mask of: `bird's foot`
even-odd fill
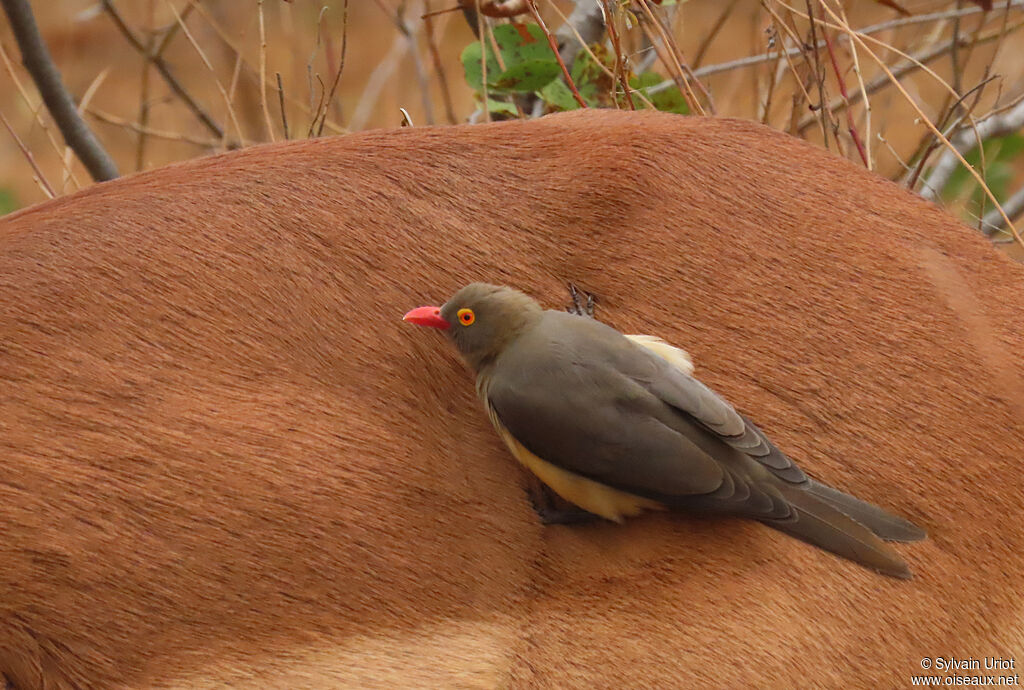
[[[569,290],[572,302],[567,308],[566,311],[573,314],[594,318],[595,298],[591,293],[586,293],[579,291],[574,283],[569,283]]]
[[[533,508],[544,525],[561,524],[577,524],[590,522],[600,519],[599,516],[576,506],[563,499],[546,487],[535,477],[531,477],[527,492]]]

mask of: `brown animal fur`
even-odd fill
[[[925,656],[1024,656],[1022,633],[1024,387],[1019,372],[1024,274],[958,221],[883,179],[794,139],[747,122],[637,113],[591,112],[483,126],[407,129],[253,148],[136,175],[33,207],[0,221],[0,671],[17,687],[681,687],[903,686]],[[754,523],[648,515],[620,525],[542,527],[528,504],[519,469],[489,425],[466,372],[444,338],[401,323],[407,308],[442,300],[470,279],[512,284],[557,308],[570,280],[600,297],[599,317],[626,332],[655,333],[693,353],[698,375],[749,414],[812,475],[924,525],[929,541],[899,547],[917,576],[909,583],[884,578]]]

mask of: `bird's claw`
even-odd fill
[[[541,523],[545,525],[562,524],[577,524],[590,522],[597,520],[600,516],[573,505],[562,499],[545,486],[535,477],[531,477],[527,491],[532,506],[540,519]]]
[[[594,313],[596,300],[593,294],[581,292],[573,283],[569,283],[569,290],[572,302],[565,310],[569,313],[594,318]],[[586,297],[585,302],[581,300],[583,295]]]

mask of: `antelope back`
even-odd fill
[[[1024,276],[968,228],[897,186],[792,138],[744,121],[583,111],[526,122],[385,131],[259,147],[188,162],[102,184],[0,219],[0,670],[14,687],[629,687],[905,685],[924,656],[1022,656],[1024,384],[1019,369]],[[441,336],[401,323],[407,308],[443,299],[471,279],[511,284],[558,308],[570,280],[598,297],[598,317],[625,331],[656,334],[694,354],[698,375],[758,422],[809,474],[926,526],[928,541],[899,547],[917,576],[909,583],[884,578],[751,522],[650,515],[620,526],[542,527],[523,493],[523,475],[491,429],[455,352]]]

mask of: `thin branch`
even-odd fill
[[[680,76],[685,88],[685,92],[689,97],[691,111],[695,109],[697,114],[702,115],[706,114],[690,85],[693,83],[704,96],[712,115],[715,111],[714,103],[708,90],[690,68],[672,35],[671,31],[667,29],[656,15],[650,6],[649,0],[639,0],[640,4],[650,21],[654,25],[664,44],[673,57],[674,64],[681,72]]]
[[[550,5],[563,20],[563,24],[556,32],[556,38],[560,47],[559,54],[566,65],[573,65],[580,50],[586,49],[590,52],[588,46],[601,40],[604,34],[605,26],[601,3],[596,0],[575,0],[575,5],[567,20],[554,1],[550,0]],[[601,64],[596,59],[594,64]]]
[[[526,0],[530,11],[534,19],[540,27],[546,38],[550,48],[556,59],[573,96],[582,109],[588,108],[587,104],[580,94],[560,53],[555,38],[548,28],[541,15],[536,5],[536,0]]]
[[[928,23],[980,13],[984,11],[980,7],[973,6],[957,11],[949,11],[920,15],[904,19],[900,19],[868,26],[855,31],[862,35],[869,35],[904,26]],[[777,51],[770,51],[763,53],[695,69],[693,74],[697,77],[704,77],[773,61],[780,57]],[[1024,0],[1008,0],[1007,3],[996,7],[997,10],[1017,9],[1024,6]],[[650,89],[664,90],[674,85],[674,81],[666,80]],[[802,54],[801,46],[787,49],[786,54],[790,57]],[[824,47],[823,42],[819,47]]]
[[[952,47],[952,40],[911,55],[904,61],[890,68],[896,79],[900,79],[949,53]],[[867,94],[873,94],[892,83],[886,74],[882,74],[866,83],[865,88],[858,88],[849,94],[849,105],[855,105]],[[979,37],[972,41],[976,45],[981,45],[994,41],[1000,37],[999,31]],[[832,113],[839,112],[847,107],[847,103],[841,98],[836,98],[827,106]],[[798,131],[802,133],[809,127],[817,123],[817,117],[808,117],[801,120],[798,126]],[[1012,31],[1024,26],[1024,22],[1011,26]],[[962,37],[962,46],[972,42]]]
[[[168,86],[175,94],[193,113],[200,122],[215,136],[221,140],[225,137],[224,129],[200,106],[173,74],[165,60],[158,54],[152,55],[148,53],[145,46],[128,26],[116,8],[111,0],[101,0],[102,7],[112,19],[115,25],[136,51],[147,58],[157,70]],[[231,148],[237,147],[237,143],[232,142]]]
[[[30,150],[26,147],[4,115],[0,111],[0,119],[14,140],[35,173],[35,179],[45,194],[50,198],[54,198],[56,195],[53,189],[46,179],[34,158]]]
[[[702,63],[708,49],[713,41],[719,34],[729,18],[732,14],[738,0],[731,0],[721,13],[715,23],[702,39],[701,43],[696,51],[692,66],[696,70]]]
[[[866,166],[868,170],[874,170],[871,147],[872,135],[872,106],[869,98],[864,97],[864,114],[865,144]],[[847,36],[850,41],[849,51],[852,59],[854,73],[857,79],[859,89],[863,94],[865,86],[857,49],[855,42]],[[840,2],[836,2],[844,23],[848,24],[846,11]],[[844,93],[844,102],[848,103],[848,95]],[[852,118],[850,121],[852,127]]]
[[[34,106],[19,78],[2,43],[0,43],[0,56],[25,105],[31,109],[36,122],[46,135],[52,147],[64,165],[64,173],[71,178],[77,188],[81,188],[81,184],[75,175],[73,170],[69,163],[64,160],[61,148],[54,137],[51,129],[39,112],[39,107]]]
[[[821,65],[816,32],[816,21],[812,9],[811,0],[805,0],[811,40],[809,45],[815,47],[807,49],[813,52],[813,66],[814,76],[818,91],[818,106],[812,109],[818,112],[821,119],[823,134],[823,142],[826,149],[828,148],[828,140],[827,133],[830,128],[831,121],[830,114],[826,109],[826,103],[824,75]]]
[[[210,139],[203,139],[183,134],[141,126],[139,124],[93,108],[87,108],[85,113],[104,123],[124,128],[136,133],[144,133],[148,136],[171,141],[183,142],[209,149],[217,149],[220,145],[220,140]]]
[[[150,62],[146,56],[153,51],[155,35],[150,32],[146,45],[146,53],[143,58],[140,80],[140,94],[137,120],[143,131],[138,133],[136,138],[135,171],[140,171],[144,168],[145,148],[147,139],[144,130],[149,124],[150,106]],[[151,30],[154,22],[155,0],[148,0],[148,21]]]
[[[1007,227],[1004,217],[997,209],[992,209],[982,218],[981,227],[983,233],[990,238],[999,233],[1005,232]],[[1002,205],[1003,212],[1012,220],[1016,220],[1024,215],[1024,186],[1009,197]]]
[[[921,196],[927,199],[935,199],[946,185],[960,163],[960,156],[974,150],[984,141],[1013,133],[1024,127],[1024,101],[1021,101],[1012,109],[1003,113],[987,117],[979,121],[975,127],[962,130],[949,139],[954,150],[946,150],[939,158],[920,191]]]
[[[285,106],[284,92],[280,73],[277,71],[276,76],[278,89],[280,113],[282,122],[283,133],[286,140],[290,139],[290,136]]]
[[[487,52],[485,43],[488,27],[485,21],[482,12],[481,0],[474,0],[476,5],[475,16],[477,21],[476,34],[481,44],[481,80],[483,101],[482,108],[485,122],[491,122],[490,107],[490,98],[488,80]],[[501,59],[500,50],[493,50],[496,57],[500,65]],[[495,40],[492,33],[490,37],[493,42]]]
[[[987,84],[998,77],[992,76],[971,88],[947,109],[944,116],[939,120],[939,127],[947,137],[959,127],[971,115],[979,100],[977,96],[971,105],[952,124],[948,124],[953,115],[960,110],[961,104],[971,95],[975,93],[979,96]],[[931,132],[927,132],[922,144],[910,159],[919,161],[905,181],[905,186],[909,189],[914,189],[921,174],[923,173],[932,152],[939,148],[939,141],[932,136]]]
[[[894,86],[906,100],[921,120],[933,133],[956,157],[959,162],[964,165],[970,175],[976,180],[987,197],[996,204],[996,208],[1016,240],[1024,248],[1024,239],[1017,230],[1010,219],[999,205],[992,192],[976,169],[969,165],[964,157],[925,114],[921,108],[902,85],[893,75],[885,62],[868,47],[866,41],[881,42],[868,36],[864,36],[846,26],[851,39],[860,45],[865,51],[888,76],[892,81]],[[902,52],[889,46],[891,50],[905,56]],[[833,16],[833,20],[841,21],[830,11]],[[938,78],[934,73],[926,69],[929,73]],[[844,28],[838,25],[833,28]]]
[[[216,72],[202,49],[188,30],[181,15],[174,7],[169,0],[165,0],[166,4],[170,8],[186,37],[192,45],[213,77],[215,83],[222,95],[225,101],[230,119],[231,119],[240,143],[244,147],[244,140],[239,123],[235,114],[229,97],[223,85],[217,77]]]
[[[269,140],[273,143],[276,139],[269,110],[266,92],[266,38],[263,5],[263,0],[257,0],[258,15],[259,37],[260,42],[259,51],[259,70],[260,92],[260,101]]]
[[[116,178],[119,174],[114,162],[78,113],[76,106],[62,79],[42,38],[27,0],[1,0],[22,55],[22,63],[31,76],[66,142],[75,152],[95,181],[103,181]]]
[[[703,110],[685,74],[679,59],[673,52],[668,42],[664,27],[657,20],[651,9],[644,0],[640,0],[641,6],[646,13],[648,21],[641,22],[641,27],[666,70],[671,75],[669,80],[646,90],[648,94],[657,93],[663,85],[666,88],[674,85],[679,89],[689,111],[696,114],[704,115]],[[665,56],[659,46],[659,41],[654,39],[657,33],[662,48],[670,55]]]
[[[391,18],[399,32],[403,34],[410,45],[410,54],[415,72],[426,117],[426,122],[429,126],[434,124],[434,108],[426,72],[419,49],[416,34],[410,27],[405,18],[406,1],[402,0]],[[378,0],[379,4],[383,0]]]
[[[223,44],[229,48],[235,54],[237,59],[235,68],[236,72],[233,78],[237,78],[237,73],[243,63],[251,73],[253,80],[258,79],[258,70],[250,65],[244,58],[243,53],[239,46],[217,22],[201,4],[193,4],[195,8],[213,31],[217,34]],[[287,102],[301,109],[303,113],[312,117],[313,113],[306,104],[297,98],[286,95]],[[336,133],[346,133],[346,129],[327,118],[325,127]]]
[[[84,93],[80,102],[77,108],[78,115],[81,117],[104,81],[110,72],[110,67],[108,67],[96,76]],[[72,161],[73,151],[70,146],[66,146],[63,154],[64,172],[62,179],[61,193],[65,194],[70,178],[70,172]]]
[[[315,109],[313,118],[310,122],[306,137],[307,138],[313,138],[314,134],[314,130],[317,124],[320,111],[325,101],[326,93],[326,87],[322,79],[319,74],[316,74],[316,79],[320,87],[320,95]]]
[[[556,33],[556,37],[560,35],[562,31],[568,28],[578,43],[578,48],[587,54],[590,58],[595,66],[599,69],[613,82],[617,79],[615,73],[608,69],[587,44],[595,41],[586,41],[584,36],[578,32],[571,20],[571,15],[568,19],[565,14],[552,2],[550,6],[555,13],[559,15],[563,22],[563,26]],[[651,102],[642,92],[642,90],[633,90],[632,94],[641,100],[649,109],[655,109],[655,107]],[[563,59],[565,59],[564,55],[565,47],[562,48]]]
[[[823,30],[823,34],[830,60],[839,88],[843,100],[848,104],[849,100],[846,85],[835,54],[832,41],[830,38],[827,30]],[[871,168],[867,153],[863,142],[856,127],[851,110],[848,106],[846,110],[848,132],[856,147],[866,168]]]
[[[628,103],[631,110],[636,110],[636,106],[632,96],[626,66],[626,62],[616,25],[616,17],[613,15],[609,0],[601,0],[605,12],[607,31],[615,59],[614,69],[616,74],[613,84],[617,81],[621,84]]]
[[[425,11],[423,18],[428,47],[431,57],[435,73],[439,82],[446,115],[449,124],[456,124],[457,120],[452,101],[451,92],[443,62],[438,47],[432,13],[431,0],[425,0]]]

